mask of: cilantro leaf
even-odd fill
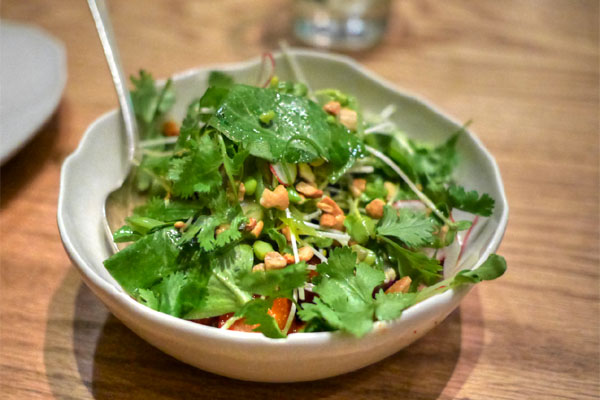
[[[396,211],[392,206],[384,206],[384,214],[377,227],[377,234],[397,238],[409,247],[419,247],[429,244],[432,240],[432,235],[436,227],[436,223],[424,213],[418,213],[407,209],[403,209]]]
[[[173,194],[186,198],[197,192],[204,193],[208,193],[222,184],[222,177],[219,170],[223,160],[217,144],[208,135],[204,135],[197,141],[188,141],[188,152],[180,158],[175,158],[171,160],[170,167],[167,176],[173,183]]]
[[[228,249],[223,252],[218,252],[212,255],[210,262],[212,273],[206,286],[207,291],[205,300],[201,306],[189,312],[185,316],[186,319],[199,319],[222,315],[231,312],[235,312],[252,299],[252,295],[248,292],[239,286],[239,278],[244,274],[250,271],[253,264],[254,256],[252,248],[248,245],[243,244]]]
[[[291,297],[291,290],[303,286],[307,278],[307,270],[305,261],[300,263],[289,265],[282,269],[274,270],[252,272],[252,271],[241,274],[240,281],[240,286],[249,292],[263,296],[276,297]]]
[[[493,211],[495,203],[494,199],[485,193],[480,196],[476,190],[467,192],[462,186],[453,185],[448,188],[449,202],[452,208],[457,208],[464,211],[483,216],[490,216]]]
[[[229,75],[223,72],[219,71],[211,71],[208,78],[208,85],[211,87],[219,87],[228,89],[233,86],[234,82],[233,78]]]
[[[380,290],[375,296],[376,308],[375,315],[378,320],[392,320],[400,317],[403,310],[416,303],[416,293],[391,293],[387,294]]]
[[[222,247],[237,240],[241,238],[240,226],[249,220],[242,214],[237,214],[232,220],[229,227],[224,231],[217,235],[215,243],[216,247]]]
[[[163,221],[175,221],[182,220],[184,221],[192,217],[203,208],[202,202],[197,201],[171,200],[168,201],[159,197],[152,197],[143,205],[135,208],[134,213],[135,216],[146,217]]]
[[[183,234],[180,242],[183,244],[191,241],[196,238],[200,248],[206,251],[212,251],[215,247],[215,230],[222,220],[221,218],[215,215],[202,215],[197,218],[187,229]]]
[[[134,293],[137,288],[148,289],[168,275],[182,268],[176,260],[180,250],[178,243],[179,233],[176,229],[163,229],[143,237],[103,262],[105,267],[123,288],[130,294]]]
[[[274,317],[269,314],[269,310],[273,303],[273,299],[253,299],[247,303],[235,313],[235,317],[244,317],[247,324],[260,324],[253,331],[261,332],[266,336],[270,338],[283,338],[286,336],[280,329]]]
[[[356,254],[352,252],[350,248],[344,247],[334,249],[327,263],[320,264],[317,268],[321,278],[314,288],[315,293],[319,295],[314,304],[304,304],[298,314],[304,321],[310,322],[316,319],[325,320],[328,325],[334,328],[346,331],[356,336],[362,336],[372,329],[376,305],[372,295],[374,289],[384,281],[385,276],[382,271],[371,267],[364,263],[356,264]]]
[[[131,92],[131,98],[136,116],[142,125],[142,133],[151,133],[147,136],[155,136],[157,133],[156,127],[151,126],[159,116],[169,110],[173,105],[175,101],[174,91],[171,88],[171,80],[168,80],[162,89],[156,89],[155,81],[151,74],[141,69],[138,77],[131,76],[131,80],[135,88]],[[150,131],[152,127],[156,130]]]
[[[385,237],[380,237],[387,245],[388,252],[398,263],[398,269],[401,276],[410,276],[414,286],[422,282],[428,285],[432,285],[441,277],[440,272],[443,269],[438,260],[427,257],[424,253],[414,252],[404,248],[393,241]]]

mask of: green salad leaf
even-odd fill
[[[450,206],[473,214],[477,214],[483,216],[490,216],[492,213],[494,208],[495,202],[488,194],[484,193],[480,196],[477,191],[466,191],[463,187],[455,185],[451,185],[448,190]]]
[[[403,242],[406,246],[415,248],[429,244],[433,240],[432,235],[437,226],[434,220],[422,212],[418,213],[408,209],[404,209],[396,210],[390,206],[384,206],[384,214],[377,226],[377,234],[395,238]]]
[[[174,229],[163,229],[141,238],[103,262],[111,274],[129,294],[133,294],[138,289],[148,289],[171,273],[183,268],[176,260],[180,250],[178,241],[180,234]]]
[[[328,121],[327,114],[315,103],[303,97],[282,93],[270,88],[260,88],[239,84],[232,87],[223,100],[214,116],[209,120],[210,124],[234,142],[243,144],[252,155],[274,162],[284,161],[291,163],[311,162],[321,158],[331,163],[336,173],[349,168],[362,151],[360,141],[344,127],[340,124],[333,124]],[[260,119],[261,114],[273,112],[274,116],[268,124],[262,123]]]

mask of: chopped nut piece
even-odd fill
[[[387,192],[386,199],[386,201],[390,201],[394,199],[398,190],[397,186],[391,182],[387,181],[385,182],[384,183],[384,187]]]
[[[230,226],[229,224],[222,224],[217,227],[215,231],[216,236],[217,236],[227,230]]]
[[[367,183],[365,179],[361,178],[357,178],[355,179],[354,179],[351,186],[350,185],[350,190],[354,197],[358,197],[365,191]]]
[[[341,108],[339,115],[340,123],[345,126],[349,129],[352,130],[356,130],[357,124],[357,112],[348,108],[343,108],[342,110]]]
[[[177,229],[181,229],[185,227],[186,226],[185,222],[181,221],[178,221],[174,223],[174,227]]]
[[[392,268],[387,268],[384,270],[385,278],[385,283],[392,281],[397,277],[396,271]]]
[[[279,185],[272,191],[265,188],[260,199],[260,203],[263,207],[268,208],[276,208],[282,211],[289,207],[289,200],[288,193],[286,189],[283,185]]]
[[[163,133],[164,135],[169,137],[178,136],[180,132],[180,131],[179,127],[175,121],[170,120],[170,121],[165,122],[163,126]]]
[[[339,102],[335,101],[330,101],[323,106],[323,110],[332,115],[336,116],[340,113],[341,109],[341,105]]]
[[[287,264],[293,264],[295,263],[295,259],[293,255],[288,253],[284,253],[283,255],[286,260]]]
[[[249,232],[253,230],[256,226],[257,225],[257,221],[255,218],[251,217],[248,220],[248,221],[244,227],[244,230]]]
[[[345,215],[335,215],[326,213],[321,215],[320,220],[320,225],[323,227],[340,230],[344,230],[344,225]]]
[[[298,249],[299,260],[302,261],[309,261],[314,255],[313,249],[309,246],[305,246]]]
[[[368,215],[373,218],[378,219],[382,218],[383,217],[385,202],[382,200],[377,198],[370,202],[365,208]]]
[[[262,232],[264,226],[264,222],[262,221],[258,221],[255,226],[251,231],[250,233],[256,238],[258,238]]]
[[[317,198],[322,196],[323,195],[323,191],[319,189],[315,186],[312,184],[304,182],[299,182],[296,186],[296,190],[300,193],[309,198]]]
[[[261,263],[254,265],[252,269],[252,272],[263,271],[265,271],[265,265],[264,263]]]
[[[244,199],[245,193],[246,191],[245,186],[243,182],[241,182],[239,183],[238,192],[238,200],[241,201]]]
[[[412,282],[410,276],[406,276],[397,281],[385,291],[386,294],[395,293],[407,293],[410,287],[411,283]]]
[[[308,164],[304,163],[300,163],[298,166],[299,173],[300,177],[308,182],[313,183],[315,182],[316,178],[312,170]]]
[[[287,264],[287,262],[284,256],[277,252],[270,252],[265,255],[264,261],[266,270],[279,269],[284,268]]]
[[[287,241],[290,242],[291,242],[291,231],[289,227],[288,226],[284,226],[281,230],[281,233],[285,236]]]
[[[324,198],[317,203],[317,207],[326,213],[328,213],[334,215],[344,215],[343,210],[339,207],[337,203],[328,196],[325,196]]]

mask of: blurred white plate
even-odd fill
[[[0,24],[0,164],[4,163],[31,139],[36,132],[50,117],[59,103],[67,79],[66,54],[64,45],[40,29],[2,20]]]

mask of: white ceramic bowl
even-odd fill
[[[433,297],[406,310],[400,319],[387,323],[377,323],[373,331],[360,339],[337,333],[295,333],[284,339],[269,339],[260,334],[221,330],[182,320],[147,308],[126,295],[101,263],[112,254],[105,238],[102,221],[104,200],[111,187],[127,170],[123,130],[119,112],[114,110],[97,119],[87,130],[77,150],[67,158],[62,169],[58,210],[58,225],[65,248],[86,283],[119,320],[151,344],[182,361],[207,371],[234,378],[256,381],[283,382],[314,380],[349,372],[373,363],[393,354],[422,336],[454,310],[470,288],[466,286]],[[376,113],[391,103],[398,107],[392,119],[410,136],[424,141],[441,142],[461,126],[420,99],[404,93],[366,70],[348,58],[304,50],[291,50],[312,88],[334,87],[356,95],[365,109]],[[457,181],[467,187],[489,193],[496,201],[495,212],[471,239],[467,251],[472,267],[481,263],[498,247],[507,223],[508,207],[498,168],[493,158],[471,132],[461,136],[457,146],[462,160],[456,172]],[[259,72],[259,59],[247,62],[203,68],[186,72],[173,77],[177,103],[172,114],[177,120],[183,117],[187,104],[205,91],[208,72],[215,69],[229,71],[238,81],[254,82]],[[284,57],[277,55],[277,75],[284,79],[291,79],[293,75]]]

